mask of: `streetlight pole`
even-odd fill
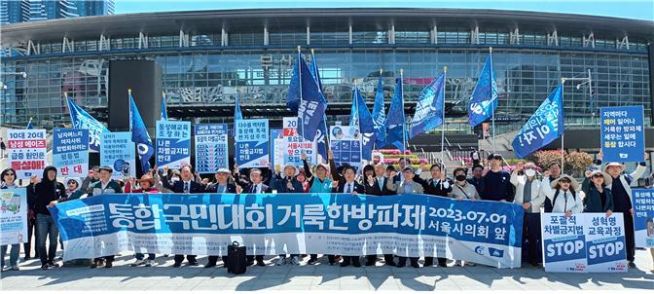
[[[566,81],[582,81],[582,83],[577,84],[576,88],[579,90],[581,86],[587,83],[588,83],[589,87],[589,99],[592,99],[592,80],[591,71],[589,68],[587,72],[588,76],[586,77],[574,77],[566,78],[562,77],[561,80],[562,87],[563,87]],[[564,170],[565,157],[564,140],[565,134],[561,134],[561,147],[562,155],[561,168],[563,172]],[[563,90],[562,97],[562,105],[564,99],[563,95],[564,91]]]

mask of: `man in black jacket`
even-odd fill
[[[424,190],[424,194],[439,196],[444,197],[448,197],[448,193],[452,192],[452,182],[446,178],[446,174],[444,170],[442,165],[436,163],[431,166],[430,170],[432,178],[426,181],[418,177],[414,177],[414,181],[422,185]],[[426,256],[425,259],[424,267],[428,267],[433,266],[433,257]],[[447,267],[447,258],[438,257],[438,263],[439,267]]]
[[[263,178],[261,169],[256,168],[252,168],[249,172],[249,182],[243,191],[243,193],[254,194],[265,194],[272,193],[272,189],[268,186],[263,183]],[[263,254],[260,255],[247,255],[247,259],[248,265],[254,265],[254,261],[256,260],[256,266],[266,266],[263,260],[264,256]]]
[[[365,194],[365,187],[361,185],[355,181],[356,172],[355,168],[351,166],[347,166],[343,168],[343,176],[339,175],[334,169],[333,164],[331,168],[335,179],[339,179],[333,182],[333,193],[344,193],[357,195],[358,194]],[[351,264],[355,267],[360,267],[360,256],[343,256],[343,262],[341,263],[341,267],[345,267]],[[333,263],[333,257],[330,257],[330,263]]]
[[[386,176],[386,168],[383,163],[380,163],[374,166],[375,177],[371,176],[364,180],[365,194],[368,195],[383,196],[396,194],[393,190],[388,189],[387,185],[389,180]],[[385,264],[389,266],[396,266],[393,254],[384,254]],[[376,262],[376,255],[366,255],[366,266],[374,266]]]
[[[65,186],[61,183],[57,182],[56,178],[57,174],[57,169],[52,166],[47,166],[43,172],[43,177],[40,182],[33,186],[29,185],[27,191],[34,191],[34,196],[27,198],[32,200],[32,203],[28,203],[29,208],[36,213],[36,231],[37,251],[40,258],[43,271],[51,267],[57,267],[54,263],[54,258],[56,253],[58,242],[58,229],[48,209],[52,202],[60,199],[65,193]],[[46,249],[46,239],[49,243],[49,247]]]
[[[206,191],[210,193],[220,193],[218,194],[227,193],[239,193],[241,189],[235,185],[228,182],[231,171],[225,168],[220,168],[216,173],[215,177],[216,183],[207,186]],[[207,264],[206,263],[205,268],[215,267],[219,256],[209,256]],[[223,263],[227,260],[227,256],[222,256]]]
[[[181,180],[171,183],[167,176],[162,180],[162,183],[165,188],[170,190],[174,193],[194,194],[195,193],[205,193],[205,187],[195,181],[191,165],[185,165],[181,167],[180,174]],[[184,259],[184,255],[176,254],[174,257],[174,263],[173,267],[180,267]],[[196,259],[196,255],[187,255],[186,258],[188,260],[188,264],[192,266],[199,265]]]
[[[286,164],[283,171],[283,175],[278,176],[275,174],[271,180],[272,189],[277,191],[277,193],[304,193],[302,184],[297,180],[298,170],[294,165],[290,164]],[[286,264],[299,265],[299,254],[291,254],[289,259],[285,254],[280,254],[277,262],[276,263],[278,266]],[[279,244],[282,249],[284,244]]]

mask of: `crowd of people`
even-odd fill
[[[27,243],[2,246],[2,270],[18,270],[19,247],[23,246],[24,260],[32,259],[32,239],[36,245],[34,257],[40,259],[42,270],[60,266],[56,261],[56,252],[62,245],[59,240],[58,229],[48,209],[60,202],[106,194],[124,193],[346,193],[379,196],[402,194],[432,195],[470,201],[484,200],[491,201],[512,202],[524,207],[523,244],[523,261],[537,267],[542,264],[540,213],[544,211],[572,215],[587,212],[611,214],[615,212],[623,213],[629,266],[634,267],[634,252],[633,209],[631,205],[631,188],[636,185],[636,179],[647,175],[645,163],[640,163],[633,173],[626,174],[622,163],[610,162],[604,165],[598,159],[587,171],[581,184],[573,177],[563,173],[559,162],[542,168],[531,162],[520,162],[507,171],[502,155],[490,154],[484,167],[478,155],[471,168],[455,167],[449,176],[444,165],[439,163],[414,169],[406,158],[399,159],[399,170],[393,165],[386,165],[377,158],[363,167],[361,173],[348,164],[337,167],[330,152],[328,165],[320,163],[311,166],[303,154],[303,167],[299,168],[290,164],[283,167],[240,169],[236,166],[231,170],[223,168],[216,171],[213,179],[203,178],[193,172],[193,167],[187,164],[176,170],[154,168],[139,179],[132,178],[121,181],[112,179],[112,167],[92,167],[84,179],[66,179],[65,184],[59,182],[57,167],[46,167],[41,178],[32,177],[27,188],[29,216]],[[360,267],[363,260],[366,266],[375,266],[379,260],[376,255],[360,256],[341,256],[327,255],[327,261],[332,265]],[[406,267],[408,258],[410,267],[420,268],[419,258],[398,257],[387,253],[382,259],[386,266]],[[2,171],[0,188],[19,188],[15,170],[9,168]],[[307,257],[293,254],[289,256],[279,255],[273,263],[277,265],[298,265]],[[153,266],[156,255],[137,253],[131,266]],[[422,267],[448,267],[448,260],[443,257],[434,258],[426,256]],[[114,256],[105,256],[92,260],[91,268],[113,267]],[[173,267],[180,267],[186,258],[188,265],[199,265],[195,255],[175,255]],[[247,255],[248,265],[266,266],[263,255]],[[217,267],[219,256],[209,256],[205,267]],[[319,262],[317,254],[309,254],[306,264],[314,264]],[[474,264],[455,261],[449,265],[474,266]],[[5,257],[9,246],[9,263],[5,265]],[[654,250],[650,251],[654,260]]]

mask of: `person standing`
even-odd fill
[[[229,182],[229,178],[231,174],[230,170],[226,168],[219,168],[215,175],[216,182],[207,186],[206,188],[206,192],[211,193],[219,193],[217,194],[230,193],[235,194],[241,191],[239,188],[237,192],[237,186]],[[208,268],[215,267],[217,263],[218,257],[217,255],[213,255],[208,257],[207,264],[203,267]],[[222,256],[223,263],[227,260],[227,256]]]
[[[246,186],[243,190],[243,193],[254,194],[267,194],[272,193],[272,189],[267,185],[264,184],[263,181],[262,171],[257,168],[252,168],[249,172],[249,180]],[[248,265],[254,265],[256,260],[256,266],[266,266],[263,259],[264,257],[263,253],[258,255],[247,255],[247,259]]]
[[[5,267],[5,256],[9,245],[4,245],[0,246],[0,267],[1,271],[18,271],[19,269],[18,264],[17,264],[20,251],[20,244],[11,244],[11,247],[9,257],[9,265]],[[16,189],[21,188],[15,184],[16,175],[15,170],[11,168],[6,168],[0,175],[0,189]]]
[[[609,174],[604,173],[600,170],[594,170],[589,172],[589,177],[584,181],[591,181],[584,192],[587,196],[583,199],[584,209],[584,213],[606,213],[607,217],[611,215],[614,209],[613,198],[612,192],[609,188],[612,184],[612,179]]]
[[[613,197],[614,212],[619,212],[623,213],[627,254],[627,258],[630,268],[635,268],[634,257],[635,259],[635,243],[633,219],[634,210],[633,210],[631,198],[632,198],[632,186],[636,185],[637,181],[646,171],[646,163],[642,162],[638,165],[635,171],[630,174],[624,174],[624,167],[621,163],[615,162],[609,162],[605,167],[604,171],[612,177],[611,190]]]
[[[331,165],[331,171],[334,178],[338,179],[333,182],[332,192],[337,193],[343,193],[355,195],[361,194],[365,194],[365,188],[361,185],[355,181],[356,171],[354,167],[348,165],[343,168],[343,176],[339,175],[335,169],[334,165]],[[340,266],[345,268],[351,264],[355,267],[361,267],[360,260],[360,256],[343,256],[343,260]],[[333,264],[333,259],[329,261]]]
[[[52,166],[47,166],[43,172],[43,177],[40,182],[35,185],[33,189],[34,193],[33,202],[27,205],[36,213],[36,229],[37,251],[41,261],[41,269],[46,270],[57,266],[54,261],[58,243],[58,229],[48,209],[52,202],[62,198],[65,193],[65,189],[64,185],[56,180],[57,174],[57,169]],[[50,244],[46,250],[46,240]],[[28,194],[31,188],[28,185]]]
[[[328,176],[328,167],[322,163],[318,163],[315,167],[315,175],[311,173],[311,169],[307,161],[307,157],[303,152],[302,156],[303,164],[306,175],[309,188],[309,193],[331,193],[332,181]],[[317,254],[310,254],[310,258],[307,262],[307,264],[313,264],[317,262]]]
[[[132,177],[131,181],[127,182],[125,186],[125,193],[139,193],[156,194],[161,192],[155,187],[155,181],[151,174],[152,173],[146,173],[136,182]],[[135,262],[130,266],[135,267],[142,265],[146,267],[152,267],[154,261],[156,257],[156,255],[152,253],[148,253],[148,257],[146,260],[144,254],[139,252],[135,254]],[[138,186],[134,185],[138,181]]]
[[[568,175],[564,174],[550,183],[552,189],[544,195],[552,202],[552,207],[551,211],[546,211],[544,212],[560,213],[564,213],[567,218],[575,214],[583,212],[583,204],[582,200],[585,196],[584,192],[580,190],[580,186],[574,178]]]
[[[448,194],[452,192],[452,184],[450,180],[446,178],[444,167],[440,164],[436,163],[430,167],[431,179],[425,181],[418,177],[413,178],[414,182],[421,184],[423,188],[425,194],[439,196],[444,197],[448,197]],[[433,266],[434,261],[434,257],[430,256],[426,256],[425,259],[424,267],[429,267]],[[447,259],[444,257],[437,257],[439,267],[447,268]]]
[[[511,175],[510,181],[516,189],[514,203],[523,207],[524,211],[523,233],[522,242],[523,250],[527,249],[528,255],[528,262],[535,267],[542,263],[541,250],[541,236],[540,209],[545,200],[545,194],[541,193],[541,181],[536,178],[536,166],[532,161],[525,163],[519,163]]]
[[[482,181],[484,187],[480,196],[484,200],[507,202],[513,202],[514,196],[513,186],[510,181],[510,174],[502,169],[503,157],[499,154],[493,154],[488,157],[490,164],[490,170],[487,170]]]
[[[298,174],[298,169],[294,165],[289,163],[290,164],[286,164],[283,170],[283,175],[274,175],[271,181],[272,189],[277,191],[277,193],[291,194],[298,193],[304,193],[302,184],[295,178]],[[287,258],[285,254],[280,254],[278,259],[275,264],[279,266],[286,264],[295,265],[299,265],[299,254],[290,254],[290,258]],[[283,248],[284,244],[278,244],[279,248]]]
[[[4,138],[0,137],[0,159],[2,159],[6,157],[6,148],[7,150],[6,144],[3,139]]]
[[[372,175],[367,177],[364,182],[365,192],[366,195],[384,196],[395,195],[396,193],[388,187],[390,180],[386,176],[386,168],[383,163],[379,163],[374,166],[374,176]],[[385,264],[389,266],[398,266],[394,261],[394,254],[384,254]],[[375,266],[377,256],[375,255],[366,255],[366,266]]]
[[[483,166],[479,165],[474,165],[472,168],[472,177],[470,177],[467,181],[471,184],[476,188],[478,194],[482,193],[484,188],[483,183],[483,177],[482,177],[484,169]]]
[[[187,194],[204,193],[206,188],[199,183],[195,181],[195,177],[192,171],[192,166],[187,164],[181,167],[180,172],[180,180],[176,181],[170,181],[168,178],[162,179],[163,186],[174,193],[179,194]],[[181,267],[181,265],[185,258],[183,254],[176,254],[174,257],[174,262],[173,267],[177,268]],[[196,255],[185,255],[189,265],[192,266],[199,265],[196,259]]]
[[[123,191],[119,183],[112,179],[113,168],[108,166],[104,166],[99,168],[99,180],[93,184],[91,184],[89,188],[91,191],[90,197],[99,196],[105,194],[111,194],[122,193]],[[104,266],[106,268],[113,268],[114,255],[109,255],[101,258],[95,258],[92,263],[91,268],[96,268]]]
[[[414,181],[415,173],[411,167],[405,167],[403,171],[403,181],[398,185],[391,185],[389,186],[399,194],[406,194],[410,195],[415,194],[423,194],[424,192],[422,185]],[[403,268],[406,264],[407,256],[399,256],[397,266],[399,268]],[[418,263],[419,257],[409,257],[411,267],[418,268],[420,267]]]

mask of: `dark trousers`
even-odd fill
[[[31,253],[32,243],[32,238],[34,234],[35,236],[36,219],[32,219],[27,222],[27,242],[23,244],[24,248],[24,253],[26,258],[28,258],[32,257]],[[35,250],[35,253],[34,257],[39,257],[37,250]],[[38,240],[36,240],[34,244],[38,244]],[[35,245],[35,249],[37,248],[37,245]]]
[[[310,254],[310,259],[317,259],[317,254]]]
[[[438,264],[439,266],[443,267],[447,266],[447,259],[445,258],[439,258],[441,257],[437,258]],[[425,257],[425,266],[429,266],[433,265],[434,261],[434,257]]]
[[[174,262],[177,264],[181,264],[184,260],[184,255],[175,255],[174,258]],[[188,262],[196,262],[196,255],[186,255],[186,260],[187,258]]]
[[[37,224],[36,228],[37,236],[37,252],[40,258],[42,265],[48,264],[53,262],[56,252],[58,244],[58,230],[53,218],[49,215],[41,214],[37,214]],[[49,247],[46,248],[46,240],[49,244]]]
[[[394,255],[390,254],[384,254],[384,259],[386,264],[387,263],[393,262],[394,258]],[[368,263],[371,263],[376,262],[377,255],[367,255],[366,258]]]
[[[247,255],[246,258],[249,264],[256,260],[258,262],[263,262],[264,255]]]
[[[343,256],[343,263],[346,264],[350,264],[359,265],[360,263],[359,258],[360,260],[360,256]]]
[[[527,251],[527,261],[533,264],[542,263],[541,238],[541,228],[540,213],[535,213],[525,212],[524,216],[523,233],[522,243],[523,249]]]
[[[634,261],[635,251],[635,241],[634,230],[633,217],[629,211],[625,211],[627,212],[623,212],[624,223],[624,227],[627,251],[626,250],[627,259],[630,263]]]
[[[94,261],[95,262],[101,261],[112,262],[114,261],[115,257],[114,255],[109,255],[111,256],[106,256],[99,258],[95,258]]]
[[[402,257],[400,256],[398,260],[398,264],[399,266],[403,266],[407,264],[406,263],[407,257]],[[418,264],[419,257],[409,257],[410,263],[413,265]],[[433,263],[433,260],[432,261]]]
[[[208,256],[208,264],[210,265],[214,265],[216,264],[218,260],[218,256]],[[224,263],[227,259],[227,256],[223,256],[221,257],[223,261]]]
[[[136,259],[139,260],[143,260],[145,256],[143,253],[136,253],[135,256]],[[148,260],[155,260],[156,257],[155,254],[148,253]]]

